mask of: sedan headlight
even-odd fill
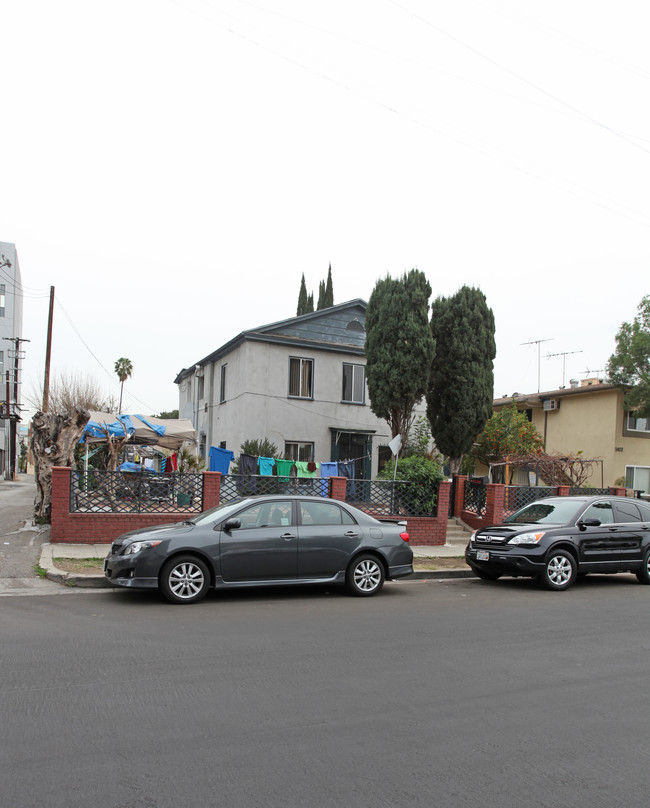
[[[135,554],[143,550],[149,549],[157,546],[162,542],[159,540],[154,541],[150,540],[148,541],[136,541],[128,545],[124,553],[125,556]]]
[[[508,542],[508,544],[515,545],[534,545],[538,543],[545,534],[543,530],[542,532],[529,532],[517,535],[512,538]]]

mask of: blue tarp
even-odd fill
[[[110,436],[123,437],[126,433],[124,424],[116,417],[114,421],[102,420],[94,420],[91,415],[91,418],[86,425],[83,433],[79,442],[86,443],[86,436],[94,438],[104,438],[107,430]]]
[[[90,438],[105,438],[107,429],[109,435],[115,437],[133,436],[137,430],[142,430],[142,424],[160,438],[165,435],[166,429],[164,425],[154,423],[143,415],[137,414],[133,416],[124,414],[113,417],[99,413],[92,413],[79,442],[86,443],[86,435]],[[138,419],[134,424],[133,418]]]
[[[119,470],[125,472],[141,472],[146,471],[156,473],[154,469],[150,469],[143,466],[139,464],[131,462],[124,462],[119,466]]]

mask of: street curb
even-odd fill
[[[407,580],[412,580],[416,579],[423,580],[453,579],[464,578],[472,578],[476,577],[471,569],[446,569],[442,570],[419,570],[414,572]]]
[[[55,583],[65,586],[83,588],[113,588],[103,575],[74,573],[69,573],[55,567],[53,560],[55,549],[61,551],[63,546],[46,543],[41,546],[40,566],[45,572],[45,577]],[[436,580],[470,578],[476,577],[470,569],[451,569],[435,570],[418,570],[402,580]]]
[[[105,588],[111,587],[110,583],[107,581],[103,575],[92,574],[68,573],[55,567],[53,560],[53,545],[50,543],[44,543],[41,548],[41,555],[39,565],[45,572],[45,577],[51,581],[68,587]]]

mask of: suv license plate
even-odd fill
[[[488,561],[490,557],[490,555],[488,551],[481,550],[477,550],[476,556],[477,560],[484,561]]]

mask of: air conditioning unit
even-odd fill
[[[560,406],[559,400],[553,399],[547,399],[543,401],[543,411],[551,411],[558,410]]]

